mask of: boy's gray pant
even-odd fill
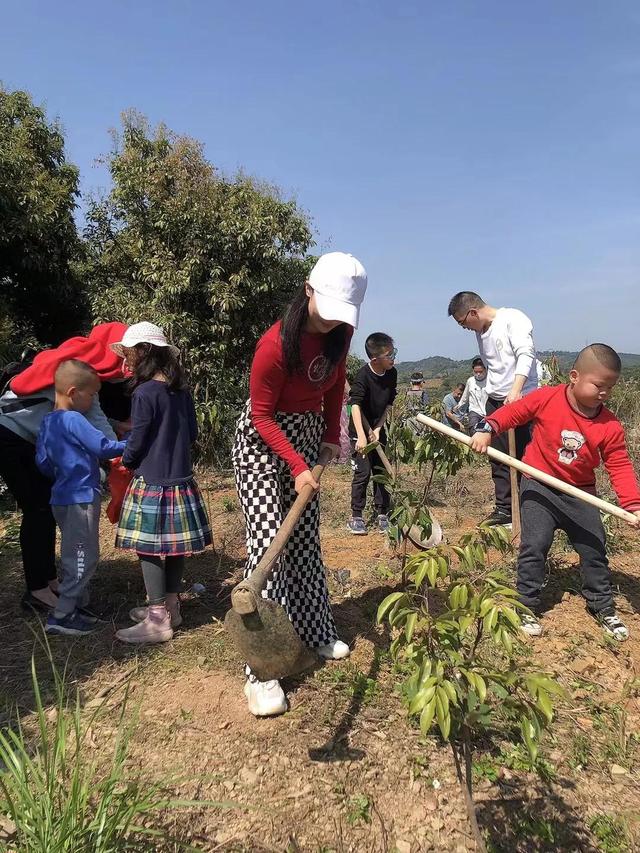
[[[520,601],[535,612],[540,607],[540,597],[545,571],[546,560],[556,529],[564,530],[572,546],[581,558],[582,593],[591,612],[609,611],[614,608],[609,567],[606,552],[606,537],[599,510],[577,498],[559,492],[535,480],[523,476],[521,482],[521,543],[518,560],[517,579],[517,590]]]
[[[89,600],[88,584],[96,569],[99,557],[99,525],[101,505],[100,495],[96,495],[92,503],[86,503],[52,506],[53,514],[61,532],[61,556],[62,578],[60,583],[59,596],[56,613],[70,614],[79,606],[85,606]]]

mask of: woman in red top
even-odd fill
[[[296,496],[305,484],[320,488],[311,471],[324,444],[330,446],[335,457],[339,452],[340,420],[347,354],[367,284],[366,272],[358,260],[350,255],[334,251],[320,257],[306,282],[286,310],[282,320],[274,324],[258,342],[251,369],[250,397],[239,419],[232,453],[236,485],[245,519],[248,557],[244,576],[248,578],[273,539]],[[328,660],[346,657],[350,648],[339,640],[329,602],[319,536],[319,504],[317,494],[305,509],[263,595],[282,604],[302,640]],[[259,682],[248,669],[245,690],[251,712],[257,716],[275,715],[286,711],[286,698],[278,681]]]

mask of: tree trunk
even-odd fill
[[[476,850],[480,853],[486,853],[486,847],[477,819],[472,791],[472,756],[469,730],[463,725],[461,750],[464,764],[464,775],[462,769],[458,748],[452,741],[450,743],[453,754],[458,779],[463,795],[468,816],[472,831],[476,844]]]

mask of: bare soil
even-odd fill
[[[449,748],[435,736],[424,739],[408,718],[395,689],[397,678],[387,654],[388,636],[375,622],[376,606],[400,582],[386,540],[373,530],[365,537],[352,537],[346,530],[350,476],[346,466],[328,470],[323,485],[323,548],[336,619],[342,636],[354,650],[348,661],[330,663],[286,684],[291,710],[280,718],[256,720],[249,714],[244,700],[242,663],[226,636],[222,622],[233,584],[241,575],[244,556],[243,526],[230,476],[203,476],[215,532],[215,550],[188,561],[186,584],[203,583],[207,591],[184,596],[184,624],[170,644],[141,650],[117,643],[113,631],[128,624],[128,609],[145,599],[135,555],[114,551],[112,527],[103,520],[101,565],[92,588],[95,608],[108,622],[96,635],[79,640],[52,637],[53,656],[92,708],[101,700],[105,706],[93,726],[92,746],[108,752],[128,687],[127,715],[139,714],[130,765],[159,780],[174,775],[173,789],[178,797],[227,803],[227,807],[177,810],[165,816],[168,831],[205,851],[463,851],[475,849]],[[545,634],[528,646],[534,659],[561,680],[567,692],[543,749],[542,776],[528,769],[518,746],[505,742],[482,743],[476,762],[476,800],[480,824],[495,851],[619,851],[640,849],[640,571],[637,560],[637,538],[619,532],[611,561],[618,606],[632,633],[629,642],[617,645],[606,641],[583,605],[575,554],[556,549],[546,590]],[[51,682],[37,618],[26,618],[18,607],[23,583],[18,554],[0,539],[2,655],[0,662],[0,696],[27,721],[34,705],[29,670],[34,652],[45,694]],[[477,465],[440,485],[434,507],[450,542],[472,527],[490,509],[491,485],[487,466]],[[4,531],[9,533],[16,520],[4,513]]]

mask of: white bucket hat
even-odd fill
[[[358,326],[360,306],[364,298],[368,283],[367,274],[362,264],[353,255],[340,252],[331,252],[321,256],[311,271],[308,281],[316,296],[316,303],[319,314],[324,320],[345,322],[354,328]]]
[[[121,341],[111,344],[110,349],[120,357],[125,357],[124,348],[132,348],[141,343],[148,343],[160,347],[167,347],[177,354],[179,350],[174,346],[169,344],[163,331],[160,327],[152,323],[143,321],[129,326],[125,332]]]

